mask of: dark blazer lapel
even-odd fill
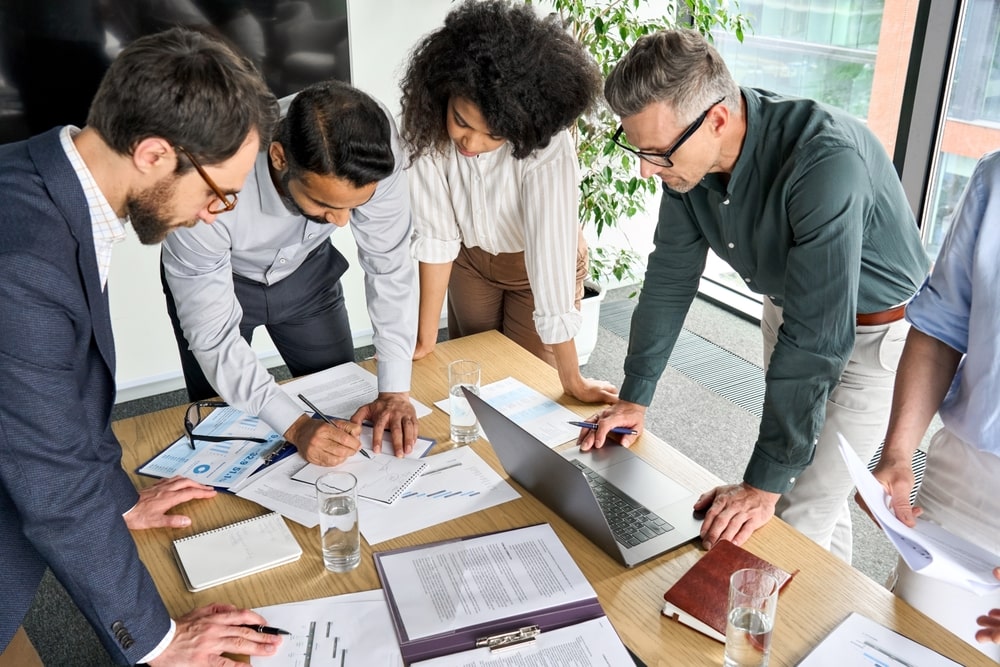
[[[115,349],[107,294],[101,288],[94,243],[91,217],[83,189],[62,147],[59,137],[60,128],[55,128],[29,140],[28,150],[39,174],[42,178],[53,202],[61,213],[70,231],[77,243],[77,260],[91,313],[96,341],[103,357],[113,375],[115,371]]]

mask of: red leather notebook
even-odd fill
[[[726,540],[720,540],[716,545],[702,556],[664,595],[665,603],[662,613],[721,642],[725,642],[726,616],[730,575],[736,571],[745,568],[755,568],[767,570],[776,577],[780,591],[794,575],[743,549]]]

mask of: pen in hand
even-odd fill
[[[248,628],[262,634],[275,635],[291,635],[291,633],[285,630],[278,628],[267,626],[263,626],[247,624],[242,624],[238,627]]]
[[[594,430],[598,429],[598,423],[579,421],[569,421],[568,423],[572,425],[587,429]],[[627,435],[638,435],[638,431],[625,427],[614,427],[609,431],[612,433]]]
[[[321,411],[302,394],[300,393],[297,397],[311,409],[324,421],[328,424],[336,428],[339,428],[334,422]],[[364,449],[362,448],[358,450],[366,459],[371,459],[370,454]]]

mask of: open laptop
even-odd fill
[[[661,472],[624,447],[610,444],[583,453],[578,449],[562,453],[554,451],[472,392],[464,390],[471,406],[505,470],[516,481],[610,555],[629,567],[664,553],[699,536],[701,520],[695,518],[692,507],[699,494]]]

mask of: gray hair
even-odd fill
[[[681,123],[690,122],[715,102],[724,98],[726,106],[735,113],[741,113],[740,91],[719,53],[696,30],[683,29],[662,31],[641,37],[614,67],[605,82],[604,92],[610,108],[621,117],[635,115],[651,103],[664,102],[670,106]]]

